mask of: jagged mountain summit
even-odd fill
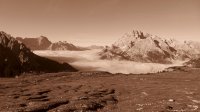
[[[140,31],[134,30],[134,31],[128,34],[126,34],[121,38],[109,47],[108,46],[99,53],[102,59],[114,59],[129,60],[139,62],[143,62],[164,63],[171,63],[175,60],[184,60],[198,57],[200,53],[200,43],[189,41],[191,42],[181,42],[174,39],[169,39],[169,40],[161,38],[157,36],[154,36],[148,33],[145,33]]]
[[[22,43],[14,38],[10,35],[2,31],[0,33],[0,77],[8,77],[12,76],[19,75],[22,73],[32,72],[36,73],[41,72],[51,72],[70,71],[77,71],[77,70],[68,64],[66,63],[61,64],[55,61],[49,60],[49,59],[38,56],[33,53]]]
[[[62,50],[77,51],[88,50],[88,48],[84,47],[82,47],[76,46],[66,41],[62,41],[56,42],[55,43],[51,42],[48,38],[44,36],[41,36],[37,38],[25,38],[17,37],[16,39],[20,41],[26,45],[26,46],[32,50],[51,50],[56,51],[60,50],[58,51]]]

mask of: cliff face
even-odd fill
[[[29,48],[32,50],[49,50],[58,51],[63,50],[63,51],[67,50],[72,51],[77,51],[88,50],[88,49],[83,47],[79,47],[65,41],[61,41],[53,43],[50,41],[49,41],[47,37],[41,36],[42,37],[34,38],[25,38],[17,37],[16,39],[23,43],[24,44]]]
[[[13,76],[18,75],[24,72],[50,72],[69,71],[75,71],[77,70],[68,64],[67,63],[61,64],[55,61],[50,60],[36,55],[29,50],[25,45],[14,38],[12,36],[1,31],[0,34],[0,76],[5,77]]]
[[[142,31],[135,31],[134,29],[134,31],[130,33],[125,35],[117,41],[110,47],[107,47],[99,53],[102,59],[118,59],[135,61],[140,62],[144,62],[163,63],[172,63],[174,59],[175,60],[183,60],[192,58],[197,57],[200,52],[200,44],[199,44],[192,42],[180,42],[172,39],[170,40],[164,39],[157,36],[154,36],[150,34],[141,32]]]
[[[42,37],[34,38],[25,38],[17,37],[16,39],[20,41],[26,45],[26,46],[32,50],[45,50],[52,44],[51,41],[49,41],[47,37],[41,36]]]

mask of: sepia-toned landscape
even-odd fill
[[[200,112],[200,104],[200,33],[200,2],[197,0],[172,0],[166,1],[152,0],[78,0],[74,1],[70,0],[0,0],[0,112]]]

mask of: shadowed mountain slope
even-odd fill
[[[23,43],[24,44],[29,48],[32,50],[46,50],[61,51],[69,50],[70,51],[76,51],[89,50],[88,48],[76,46],[66,41],[61,41],[52,43],[47,37],[41,36],[37,38],[25,38],[17,37],[16,39]]]
[[[25,45],[14,38],[12,36],[1,31],[0,34],[0,76],[3,77],[8,77],[18,75],[24,72],[37,72],[35,73],[42,72],[51,72],[70,71],[77,71],[77,70],[68,64],[66,63],[61,64],[55,61],[49,60],[49,59],[38,56],[31,52]]]
[[[26,45],[26,46],[32,50],[46,50],[52,43],[53,42],[49,41],[47,37],[41,36],[37,38],[25,38],[17,37],[16,39],[20,41]]]

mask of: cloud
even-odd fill
[[[100,51],[98,50],[88,50],[86,51],[34,51],[34,53],[40,55],[40,56],[51,57],[55,57],[59,59],[59,57],[64,57],[66,58],[66,62],[68,62],[75,67],[82,70],[83,71],[91,70],[102,71],[107,71],[113,73],[122,73],[127,74],[131,73],[135,74],[148,73],[154,73],[162,71],[166,68],[173,66],[177,66],[182,64],[179,63],[175,64],[166,64],[148,63],[142,63],[130,61],[111,60],[101,60],[99,56],[96,54]],[[71,61],[70,63],[69,59],[73,59],[76,61]]]

